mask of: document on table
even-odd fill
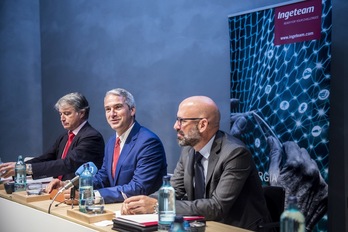
[[[150,226],[157,225],[158,223],[158,215],[156,214],[138,214],[136,215],[121,215],[117,217],[116,216],[116,220],[122,221],[133,224],[141,226]]]

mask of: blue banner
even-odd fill
[[[316,231],[327,231],[328,171],[329,147],[328,134],[329,130],[331,39],[331,14],[332,8],[331,1],[309,0],[279,8],[264,9],[229,17],[231,77],[231,133],[243,140],[252,152],[261,179],[264,185],[281,186],[285,189],[287,198],[290,194],[297,196],[300,208],[306,219],[307,228]],[[307,31],[298,32],[281,29],[290,25],[294,30],[296,23],[305,23]],[[277,30],[279,34],[275,33],[276,24],[275,13],[279,16],[283,15],[281,23],[277,22]],[[315,30],[311,31],[311,23],[314,27],[319,24],[320,28],[320,36]],[[298,18],[291,18],[294,14]]]

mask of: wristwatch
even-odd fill
[[[26,174],[31,175],[33,174],[32,167],[32,165],[30,164],[26,164]]]
[[[154,210],[154,214],[158,214],[158,203],[157,201],[153,208]]]

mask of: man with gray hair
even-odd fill
[[[71,179],[75,177],[75,171],[83,164],[90,161],[94,163],[99,169],[101,166],[103,161],[104,151],[104,141],[102,135],[88,123],[88,120],[90,108],[87,99],[80,93],[74,92],[76,93],[70,93],[60,98],[55,105],[55,109],[59,112],[61,124],[67,131],[58,137],[54,144],[43,154],[27,161],[26,162],[26,170],[28,175],[32,175],[33,179],[52,177],[58,178],[63,181]],[[0,165],[0,173],[3,173],[1,177],[7,177],[14,176],[15,172],[15,162],[8,162]]]

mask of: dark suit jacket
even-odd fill
[[[54,145],[43,154],[28,161],[25,163],[32,163],[33,179],[43,178],[52,176],[55,177],[62,175],[62,180],[68,180],[75,177],[75,171],[82,165],[87,162],[91,161],[99,168],[101,167],[104,154],[104,141],[102,135],[87,122],[75,136],[69,148],[67,155],[65,159],[61,159],[62,154],[66,143],[68,139],[68,133],[65,133],[58,137]]]
[[[202,199],[194,200],[193,177],[193,173],[194,151],[192,147],[184,147],[179,161],[174,171],[174,175],[171,179],[171,183],[176,191],[176,208],[176,213],[183,215],[201,215],[205,216],[206,220],[212,220],[252,230],[256,230],[259,223],[268,221],[268,212],[262,189],[261,182],[250,152],[241,141],[221,131],[218,131],[214,140],[208,162],[209,162],[206,180],[206,199]]]
[[[158,190],[162,183],[162,178],[167,172],[167,166],[164,148],[159,138],[152,132],[136,122],[135,123],[126,140],[117,163],[115,179],[112,177],[111,170],[116,135],[112,136],[106,145],[104,159],[102,167],[97,173],[94,178],[94,189],[98,189],[99,192],[104,199],[106,203],[117,202],[121,202],[124,200],[122,196],[121,191],[125,193],[128,197],[136,195],[148,195]]]

